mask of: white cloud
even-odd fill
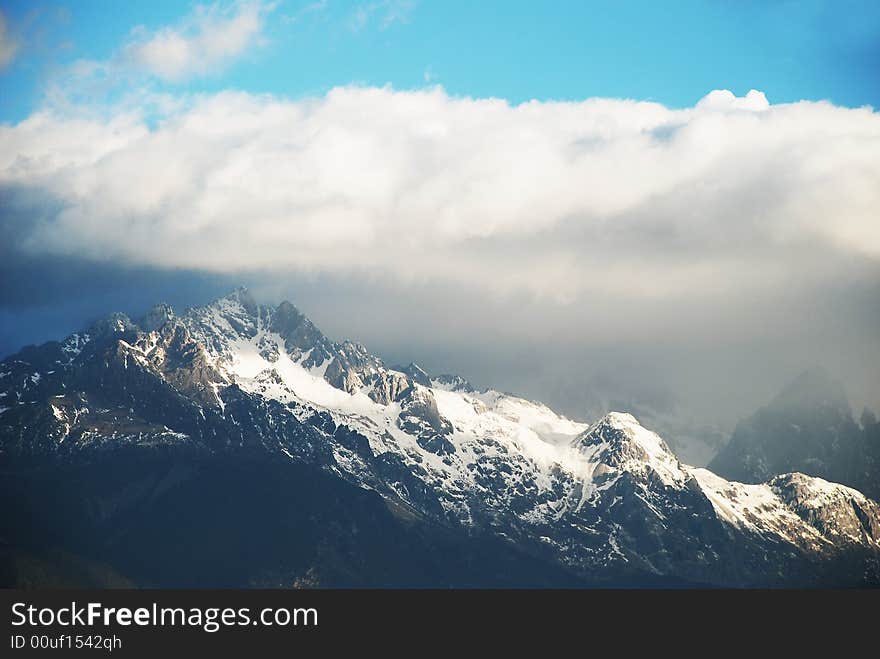
[[[273,7],[258,1],[243,1],[230,6],[217,5],[197,6],[193,13],[177,25],[162,28],[154,32],[141,28],[136,29],[131,40],[123,49],[123,58],[138,68],[166,82],[180,82],[195,77],[208,75],[217,71],[259,42],[264,26],[265,16]]]
[[[698,104],[698,108],[708,109],[725,110],[763,111],[769,109],[769,103],[764,93],[753,89],[748,92],[745,97],[737,97],[730,91],[725,89],[723,90],[715,90],[706,95]]]
[[[17,41],[9,34],[6,18],[2,11],[0,11],[0,72],[8,67],[14,59],[17,53],[19,45]]]
[[[656,103],[595,98],[580,102],[533,102],[513,106],[502,100],[449,97],[440,87],[421,91],[344,87],[320,97],[295,101],[232,92],[198,97],[151,127],[130,113],[103,120],[70,119],[44,112],[0,131],[0,185],[35,190],[58,210],[29,230],[30,249],[175,268],[192,267],[213,271],[270,270],[385,277],[398,281],[453,281],[496,292],[526,291],[548,299],[567,300],[592,291],[629,298],[735,295],[826,277],[842,262],[880,263],[880,115],[868,108],[848,109],[821,102],[770,105],[758,91],[738,99],[728,92],[713,92],[691,109],[674,110]]]
[[[357,5],[349,16],[348,23],[351,30],[357,32],[366,28],[370,23],[375,21],[381,31],[395,24],[403,24],[408,23],[411,15],[415,8],[416,4],[413,0],[378,0],[378,1]]]
[[[317,0],[298,8],[293,12],[282,14],[280,18],[284,23],[295,23],[300,21],[305,17],[316,14],[320,14],[326,11],[329,5],[328,0]]]

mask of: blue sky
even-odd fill
[[[736,2],[732,1],[620,2],[479,2],[445,1],[307,2],[281,0],[269,13],[260,43],[218,71],[177,84],[159,85],[174,91],[208,91],[231,88],[295,98],[322,93],[334,86],[352,83],[408,89],[439,83],[451,94],[479,97],[501,97],[516,103],[531,99],[579,99],[595,96],[656,100],[673,107],[688,107],[712,89],[727,88],[740,96],[752,88],[761,89],[773,103],[822,98],[849,107],[880,104],[880,3],[872,1]],[[113,56],[138,25],[152,31],[175,24],[192,11],[195,3],[166,0],[125,3],[91,0],[71,2],[4,0],[0,5],[7,18],[7,34],[18,43],[17,55],[0,75],[0,120],[17,122],[42,104],[48,83],[68,75],[65,67],[78,59],[105,61]]]

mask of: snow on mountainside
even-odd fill
[[[213,449],[250,443],[290,460],[307,461],[442,523],[487,530],[514,541],[532,553],[582,572],[615,567],[718,584],[774,584],[808,575],[814,564],[850,552],[859,553],[846,570],[862,574],[861,559],[880,556],[880,508],[854,490],[796,473],[756,485],[729,482],[708,471],[681,464],[664,441],[628,414],[612,412],[590,425],[569,420],[544,405],[493,390],[478,392],[456,375],[432,378],[419,367],[390,368],[357,343],[329,341],[293,304],[258,305],[244,289],[178,317],[166,306],[156,307],[137,324],[118,314],[63,342],[25,351],[0,365],[0,430],[4,457],[38,451],[61,453],[96,445],[189,442]]]

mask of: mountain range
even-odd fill
[[[875,586],[880,584],[880,506],[856,489],[804,473],[800,461],[784,472],[770,459],[730,460],[748,433],[742,429],[708,469],[684,465],[661,437],[624,411],[608,413],[589,424],[568,419],[540,403],[491,389],[478,391],[460,376],[429,374],[415,364],[391,367],[356,342],[330,340],[292,304],[259,305],[245,288],[181,315],[160,304],[136,321],[117,312],[59,342],[28,347],[0,363],[0,469],[3,473],[2,574],[5,582],[20,585],[249,586],[431,586],[680,587]],[[761,469],[742,470],[730,465],[744,463]]]
[[[727,478],[753,483],[765,480],[775,474],[797,471],[851,485],[874,499],[880,498],[880,425],[873,414],[866,409],[858,424],[854,418],[843,386],[820,369],[811,369],[803,373],[787,386],[767,405],[737,425],[731,438],[709,464],[709,468]]]

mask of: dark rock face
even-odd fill
[[[455,448],[448,438],[452,433],[453,429],[452,424],[440,415],[436,401],[430,391],[420,386],[408,389],[402,401],[398,425],[404,431],[416,437],[419,446],[432,453],[439,455],[454,453]]]
[[[786,474],[773,479],[769,482],[774,491],[780,495],[797,514],[824,533],[841,536],[845,540],[854,540],[869,539],[875,541],[880,540],[880,506],[873,501],[863,499],[854,493],[841,488],[833,490],[825,494],[817,501],[817,496],[808,479],[802,474]]]
[[[145,366],[155,369],[174,387],[206,405],[216,405],[218,400],[213,384],[223,381],[223,377],[212,364],[203,346],[194,340],[186,326],[173,320],[173,315],[159,328],[140,338],[131,348],[131,358],[145,360]]]
[[[273,313],[270,326],[273,331],[278,333],[284,340],[285,346],[288,351],[305,353],[311,351],[307,364],[309,366],[315,366],[332,357],[332,346],[323,334],[294,306],[288,302],[282,302]]]
[[[324,378],[333,386],[349,393],[354,393],[367,387],[369,397],[376,402],[385,405],[398,400],[413,387],[414,381],[408,374],[386,368],[379,359],[369,354],[363,345],[347,341],[333,347],[332,360],[325,371]]]
[[[747,482],[762,482],[782,473],[799,472],[852,486],[872,497],[880,497],[880,452],[871,434],[876,432],[876,424],[867,419],[861,428],[854,420],[842,386],[820,371],[810,371],[803,374],[782,391],[769,405],[738,425],[730,441],[709,465],[711,470],[729,479]]]
[[[367,376],[365,381],[371,388],[369,395],[371,399],[380,404],[386,405],[392,402],[401,400],[408,392],[412,391],[413,381],[409,379],[404,375],[391,371],[382,370]]]
[[[880,508],[857,492],[799,474],[781,476],[760,487],[728,483],[680,464],[664,442],[627,414],[610,414],[560,445],[558,437],[545,443],[528,419],[550,412],[538,405],[497,394],[477,393],[460,377],[433,378],[415,365],[391,370],[358,343],[330,341],[292,305],[260,306],[241,289],[209,306],[177,316],[166,306],[155,307],[137,324],[118,313],[63,341],[28,348],[0,364],[0,490],[6,511],[0,531],[15,542],[11,552],[50,561],[49,548],[61,548],[80,565],[103,566],[106,581],[148,586],[420,585],[425,586],[726,585],[730,586],[873,585],[880,575]],[[288,394],[282,370],[263,367],[282,363],[336,393],[356,407],[347,413]],[[241,357],[255,364],[253,380],[238,380],[233,367]],[[457,399],[459,418],[437,403]],[[477,440],[470,435],[484,424],[490,429]],[[875,433],[876,419],[862,423]]]
[[[149,310],[145,316],[137,323],[144,331],[149,332],[155,331],[174,319],[174,313],[172,308],[166,303],[160,303]]]
[[[431,387],[431,379],[427,372],[425,371],[415,363],[412,362],[405,367],[393,367],[393,370],[399,371],[403,373],[407,376],[414,382],[422,386],[427,387]]]
[[[99,342],[110,339],[119,338],[126,340],[136,336],[137,328],[124,313],[114,312],[103,319],[97,322],[88,330],[88,334],[94,341]]]

